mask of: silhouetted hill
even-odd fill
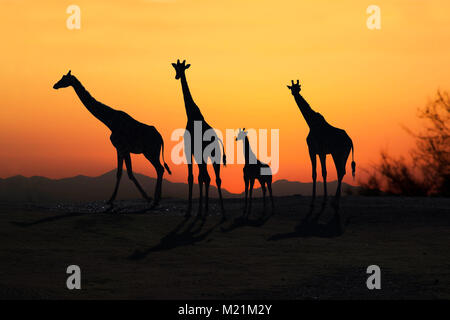
[[[64,201],[84,201],[107,200],[111,195],[115,181],[115,169],[97,177],[91,177],[80,175],[74,177],[59,179],[51,179],[39,176],[27,177],[19,175],[4,179],[0,179],[0,201],[5,202],[41,202]],[[275,196],[283,196],[299,194],[306,195],[311,195],[311,183],[306,183],[284,180],[278,180],[273,183],[273,191]],[[187,198],[188,188],[187,183],[176,183],[164,180],[163,185],[163,197],[182,198]],[[135,186],[128,178],[124,171],[117,199],[134,199],[141,198]],[[141,174],[135,173],[135,175],[149,195],[153,196],[156,179]],[[231,193],[223,188],[223,196],[226,198],[236,198],[241,197],[243,193],[239,194]],[[211,185],[210,192],[211,197],[217,197],[217,190],[215,186]],[[328,183],[330,192],[334,193],[336,186],[336,181]],[[261,196],[261,190],[259,188],[254,190],[254,197]],[[198,186],[194,185],[193,191],[194,197],[198,197]],[[348,188],[355,190],[359,188],[343,184],[344,191]],[[318,182],[318,194],[322,194],[322,184]]]

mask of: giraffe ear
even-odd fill
[[[174,67],[178,66],[174,63],[172,63],[172,66]]]
[[[185,68],[186,69],[187,69],[192,65],[188,64],[187,64]]]
[[[288,85],[287,84],[288,89],[291,89],[292,87]]]

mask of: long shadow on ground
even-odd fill
[[[249,219],[245,217],[238,217],[233,220],[231,224],[227,227],[221,227],[221,231],[224,232],[230,232],[238,228],[249,226],[252,227],[261,227],[265,225],[267,221],[271,218],[273,214],[268,214],[270,215],[264,215],[257,219]]]
[[[158,244],[144,251],[138,250],[134,250],[136,251],[127,258],[131,260],[138,260],[143,259],[152,252],[171,250],[178,247],[192,245],[198,242],[205,240],[217,227],[223,223],[223,219],[205,231],[201,232],[206,222],[206,218],[202,219],[196,216],[191,222],[186,229],[180,232],[180,231],[191,218],[184,218],[174,229],[161,239]]]
[[[40,224],[47,223],[69,218],[73,218],[85,215],[100,214],[144,214],[149,212],[153,212],[155,209],[154,207],[144,207],[144,208],[133,206],[118,207],[113,205],[106,206],[106,208],[92,212],[78,212],[62,213],[54,216],[42,218],[35,221],[30,222],[26,222],[10,221],[11,224],[16,226],[23,227],[29,227]],[[165,207],[158,207],[156,209],[160,209]]]
[[[306,238],[310,237],[331,238],[342,236],[345,230],[345,226],[348,225],[348,219],[343,225],[341,221],[341,215],[338,209],[334,209],[334,213],[332,218],[326,223],[319,223],[319,216],[324,212],[324,207],[322,207],[319,213],[312,219],[311,218],[313,211],[313,207],[308,214],[295,228],[293,232],[281,233],[273,235],[266,240],[271,241],[276,241],[285,239],[296,238]]]
[[[32,222],[23,222],[11,221],[10,223],[13,225],[21,227],[29,227],[40,224],[45,223],[57,221],[63,219],[76,217],[85,215],[89,215],[89,213],[72,213],[70,214],[60,214],[60,215],[43,218]]]

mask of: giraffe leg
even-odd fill
[[[260,183],[263,195],[263,206],[265,212],[266,204],[266,189],[265,182],[260,180]]]
[[[323,181],[324,192],[323,199],[323,205],[327,204],[326,203],[327,197],[327,179],[326,160],[326,154],[321,154],[319,156],[321,164],[322,173]]]
[[[157,173],[157,181],[154,194],[154,199],[153,206],[154,206],[158,205],[161,198],[162,188],[162,181],[164,172],[164,168],[161,163],[159,157],[159,153],[158,155],[147,153],[143,155],[150,161],[150,162],[154,167]]]
[[[341,161],[337,170],[338,180],[338,184],[336,192],[336,198],[339,199],[341,195],[341,184],[344,176],[346,172],[345,171],[345,167],[343,163],[343,161]]]
[[[208,214],[209,208],[209,188],[211,179],[207,171],[207,167],[205,163],[206,180],[205,178],[205,216],[209,215]]]
[[[271,178],[267,183],[267,187],[269,192],[271,203],[272,209],[272,213],[274,210],[274,205],[272,193],[272,183]]]
[[[226,219],[225,209],[224,208],[222,194],[221,186],[220,169],[220,163],[213,163],[214,173],[215,171],[216,183],[219,195],[220,204],[222,213],[223,219]]]
[[[197,217],[201,217],[202,210],[203,196],[203,182],[199,175],[198,179],[199,191],[199,199],[198,210]]]
[[[203,197],[203,182],[201,181],[198,182],[199,188],[199,204],[198,208],[197,217],[201,217],[202,213]]]
[[[316,181],[317,177],[316,166],[317,165],[316,158],[316,154],[314,153],[310,150],[310,154],[312,169],[312,176],[313,184],[312,197],[311,206],[314,206],[314,202],[316,195]]]
[[[189,191],[188,196],[188,206],[186,212],[185,217],[189,217],[191,215],[192,205],[192,198],[193,180],[193,167],[192,163],[189,163],[188,166],[188,187]]]
[[[338,183],[335,197],[333,205],[336,208],[334,209],[338,209],[339,208],[341,193],[341,185],[344,174],[342,173],[338,173]]]
[[[192,147],[189,131],[185,131],[184,142],[184,148],[186,159],[186,160],[188,167],[188,206],[186,210],[185,217],[187,218],[191,216],[192,206],[192,201],[193,183],[194,179],[193,172],[193,145]]]
[[[333,204],[337,210],[338,206],[339,207],[340,198],[341,194],[341,186],[343,178],[346,172],[345,167],[346,157],[343,157],[345,156],[338,154],[340,155],[334,155],[333,157],[337,171],[338,181],[335,198],[333,202],[335,202]]]
[[[124,160],[122,155],[117,150],[117,161],[118,161],[117,165],[116,182],[115,187],[113,193],[111,197],[108,201],[107,203],[110,204],[112,204],[116,197],[122,174],[123,166],[123,162]]]
[[[132,171],[132,167],[130,154],[128,152],[128,154],[124,156],[125,163],[127,170],[128,175],[130,180],[132,180],[138,189],[145,200],[150,201],[151,201],[151,199],[145,192],[135,177]]]
[[[206,187],[206,181],[211,179],[210,178],[207,171],[206,163],[200,163],[202,164],[198,164],[199,172],[198,178],[199,190],[200,194],[199,195],[199,202],[198,215],[200,218],[202,214],[203,198],[203,185],[204,183]]]
[[[247,209],[248,199],[249,183],[249,179],[245,177],[244,179],[245,187],[245,202],[243,215],[245,216]]]
[[[251,214],[252,202],[252,193],[254,185],[255,179],[253,178],[251,178],[250,181],[249,199],[249,208],[247,213],[247,217]]]

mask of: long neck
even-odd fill
[[[190,92],[190,91],[185,74],[183,73],[180,78],[182,89],[185,104],[186,112],[188,119],[202,120],[204,119],[199,108],[198,107],[195,103]]]
[[[101,103],[94,99],[77,78],[74,77],[72,86],[79,98],[83,104],[88,110],[93,115],[111,129],[111,123],[114,111],[115,110]]]
[[[247,135],[244,140],[243,148],[245,160],[246,165],[247,164],[253,164],[257,163],[257,160],[255,155],[251,149],[251,147]]]
[[[312,118],[315,113],[310,106],[306,100],[305,100],[299,93],[294,95],[295,100],[304,118],[308,125],[309,126],[310,126],[312,119]]]

